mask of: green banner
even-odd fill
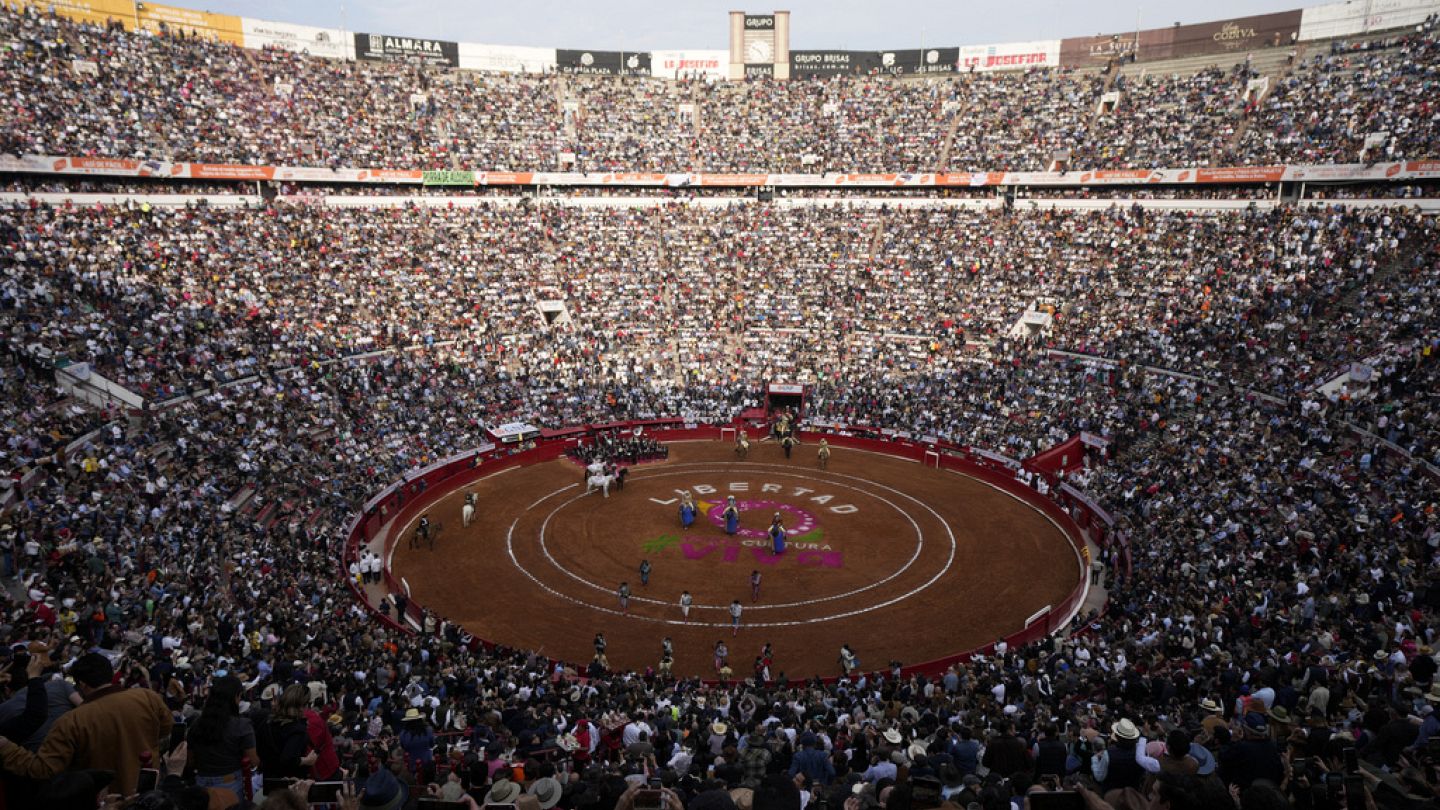
[[[475,186],[475,171],[441,170],[427,170],[422,172],[422,181],[424,186]]]

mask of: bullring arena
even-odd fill
[[[13,0],[0,9],[0,405],[0,810],[1377,810],[1440,809],[1440,0],[1214,4],[823,2],[722,13],[703,3],[296,3],[294,21],[251,18],[256,2],[215,0],[207,11],[132,0]]]
[[[1085,595],[1080,534],[1068,516],[1006,476],[947,454],[943,469],[923,465],[878,442],[857,442],[877,449],[837,447],[826,469],[819,469],[813,440],[798,446],[789,460],[774,442],[757,442],[742,461],[726,440],[673,440],[669,459],[636,465],[623,490],[585,494],[579,465],[566,458],[544,461],[555,449],[495,471],[492,464],[466,469],[429,487],[380,529],[375,540],[392,555],[391,575],[404,583],[415,603],[456,622],[480,639],[513,647],[542,646],[545,656],[582,665],[590,659],[594,633],[605,633],[611,666],[639,670],[657,664],[662,637],[675,641],[675,674],[715,677],[711,653],[717,639],[730,643],[738,672],[767,641],[775,646],[777,670],[795,678],[838,675],[838,650],[848,642],[866,665],[943,663],[1028,627],[1042,630],[1067,623]],[[792,534],[785,552],[773,555],[765,532],[775,511],[783,511]],[[433,550],[408,543],[421,513],[443,524]],[[689,531],[680,529],[677,490],[694,492],[701,515]],[[727,495],[735,495],[742,513],[740,534],[727,538],[720,516]],[[482,507],[468,529],[460,521],[464,493],[474,493]],[[745,606],[738,639],[733,638],[728,607],[735,598]],[[620,611],[615,590],[625,581],[635,592],[628,611]],[[689,619],[682,617],[677,600],[687,589],[695,599]],[[636,569],[643,558],[654,566],[648,586],[641,586]],[[749,579],[753,570],[762,572],[761,599],[752,601]]]

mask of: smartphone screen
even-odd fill
[[[1029,803],[1030,810],[1086,810],[1086,806],[1083,796],[1075,791],[1055,791],[1051,792],[1036,792],[1028,794],[1026,798]]]
[[[1344,778],[1344,791],[1348,810],[1361,810],[1366,807],[1366,799],[1364,777],[1358,774],[1347,774]]]
[[[311,785],[307,798],[308,803],[334,803],[337,799],[343,785],[339,780],[332,782],[316,782]]]
[[[160,775],[158,769],[148,768],[144,768],[139,771],[139,777],[137,783],[137,793],[142,794],[155,790],[158,785]]]
[[[660,790],[651,788],[652,789],[642,789],[635,794],[634,803],[635,810],[662,810],[663,800],[663,795]]]
[[[1346,773],[1356,773],[1358,770],[1358,758],[1356,749],[1352,747],[1344,749],[1344,764]]]

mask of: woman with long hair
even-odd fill
[[[252,765],[259,765],[254,728],[249,720],[239,714],[239,707],[243,686],[234,675],[226,675],[213,680],[199,716],[192,725],[187,736],[188,748],[187,765],[194,768],[197,786],[219,788],[233,791],[240,803],[246,802],[243,781],[242,760],[248,758]]]
[[[309,699],[309,689],[303,684],[291,684],[276,699],[273,712],[259,724],[256,729],[257,743],[261,766],[267,779],[286,778],[304,779],[310,776],[310,767],[316,759],[315,751],[307,752],[310,746],[307,728],[306,709]]]

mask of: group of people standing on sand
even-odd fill
[[[782,513],[777,511],[773,515],[771,524],[767,532],[771,542],[772,553],[777,555],[784,553],[788,536],[784,525]],[[735,496],[729,495],[722,513],[724,524],[724,530],[727,536],[735,536],[740,530],[740,511]],[[698,514],[698,509],[690,492],[687,490],[680,493],[679,515],[683,530],[688,530],[692,527]]]

